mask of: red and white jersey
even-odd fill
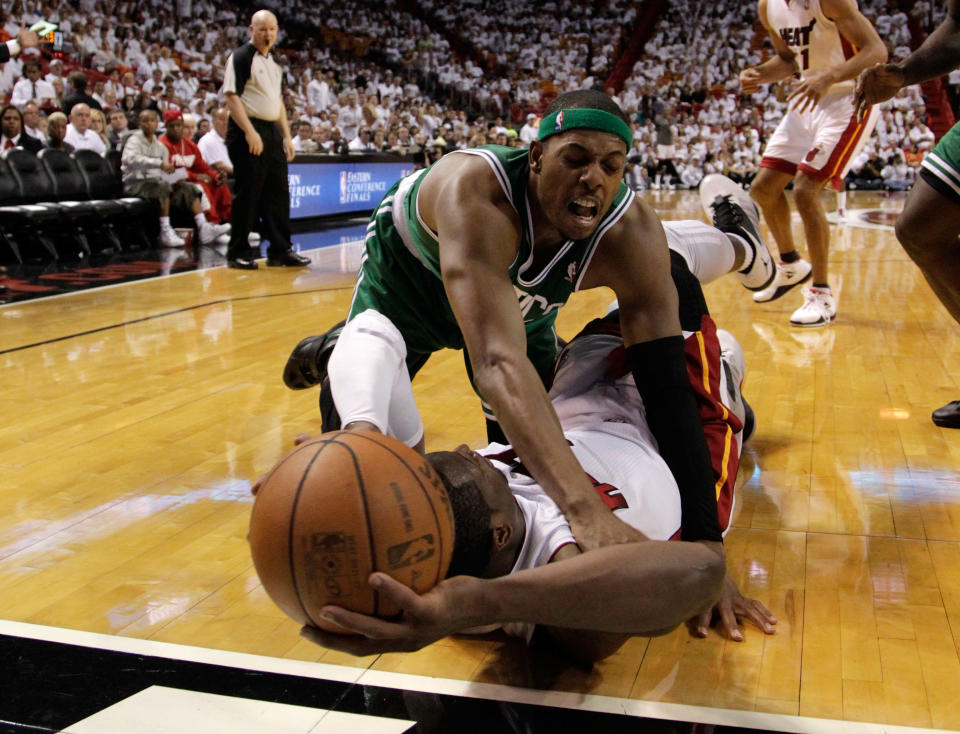
[[[836,24],[823,13],[819,0],[767,0],[766,9],[768,25],[795,52],[802,77],[809,72],[833,68],[841,64],[856,53],[856,49],[838,30]],[[828,95],[852,93],[856,80],[848,80],[833,85],[829,90]]]
[[[616,516],[654,541],[679,537],[681,522],[680,494],[675,478],[662,457],[646,421],[643,404],[631,373],[622,369],[623,347],[617,326],[597,320],[567,345],[559,361],[550,396],[571,449],[601,498]],[[730,398],[726,374],[720,365],[719,346],[712,320],[705,316],[702,331],[686,334],[689,370],[711,389],[695,389],[717,481],[718,506],[721,529],[726,531],[732,511],[734,483],[739,460],[741,420],[723,404]],[[511,446],[492,444],[478,453],[487,457],[504,476],[523,513],[526,526],[524,539],[513,572],[545,565],[562,546],[576,542],[565,516],[518,460]],[[535,627],[527,623],[504,623],[506,633],[529,640]]]
[[[617,516],[652,539],[667,540],[680,531],[681,512],[679,490],[670,470],[658,453],[655,444],[642,438],[643,432],[629,423],[601,422],[591,427],[564,431],[573,453],[593,483],[596,491]],[[565,516],[534,479],[527,474],[509,445],[492,444],[481,451],[504,475],[525,519],[524,540],[512,573],[545,565],[562,546],[576,542]],[[504,624],[502,629],[511,635],[531,639],[535,624],[518,622]],[[598,402],[604,403],[608,397],[597,394]]]

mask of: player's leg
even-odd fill
[[[343,328],[330,355],[328,365],[330,392],[344,428],[372,426],[381,432],[396,438],[409,446],[422,448],[423,426],[413,395],[410,374],[407,367],[407,349],[403,336],[389,318],[369,308],[351,318]]]
[[[734,262],[725,272],[736,270],[741,283],[750,290],[761,291],[768,287],[776,276],[776,269],[768,249],[761,236],[759,225],[759,212],[753,200],[740,186],[722,174],[711,174],[703,179],[700,185],[700,195],[704,210],[716,229],[724,233],[734,251]],[[698,263],[691,263],[691,257],[684,256],[690,269],[702,284],[710,282],[713,278],[705,279],[706,274]],[[703,252],[703,247],[695,247],[696,254]]]
[[[960,126],[954,126],[925,159],[921,173],[908,196],[905,206],[896,223],[896,236],[911,258],[920,268],[927,281],[941,302],[955,320],[960,323],[960,197]],[[960,428],[960,399],[949,403],[933,412],[933,421],[942,427]]]
[[[813,285],[804,290],[804,304],[792,314],[790,321],[791,325],[812,327],[827,325],[836,317],[836,303],[829,285],[828,274],[829,241],[830,237],[829,225],[821,200],[821,194],[828,180],[813,176],[801,169],[794,180],[794,199],[802,221],[812,269]]]
[[[845,179],[837,175],[832,178],[830,182],[830,186],[834,191],[836,195],[837,209],[836,213],[838,224],[845,224],[846,214],[846,206],[847,192]]]

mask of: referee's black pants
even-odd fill
[[[231,118],[225,140],[234,169],[235,188],[233,198],[230,240],[227,252],[228,259],[249,257],[248,235],[259,220],[261,236],[269,241],[268,256],[276,257],[291,249],[289,207],[288,169],[282,134],[276,123],[255,118],[249,118],[263,140],[263,152],[258,156],[252,155],[242,129]]]

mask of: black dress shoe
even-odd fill
[[[290,250],[276,256],[270,256],[268,253],[267,265],[273,267],[301,267],[309,265],[311,262],[309,258],[300,255]]]
[[[955,400],[936,410],[932,414],[933,422],[938,426],[950,428],[960,428],[960,400]]]
[[[227,260],[227,267],[230,268],[248,270],[253,270],[258,269],[258,265],[256,261],[246,258],[239,257],[237,258],[231,258]]]

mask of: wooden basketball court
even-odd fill
[[[0,307],[1,404],[5,418],[0,437],[0,619],[30,624],[377,671],[722,709],[917,727],[960,729],[960,431],[937,428],[929,412],[960,395],[960,332],[884,224],[902,207],[902,200],[851,191],[852,216],[881,223],[877,227],[833,226],[831,285],[840,293],[838,321],[830,328],[802,330],[787,325],[799,294],[759,306],[731,276],[705,289],[714,319],[739,339],[748,357],[744,393],[756,411],[758,428],[743,457],[734,520],[726,541],[729,563],[744,593],[766,602],[780,620],[776,636],[748,627],[742,644],[723,639],[714,629],[706,640],[692,639],[684,628],[659,639],[635,638],[613,657],[588,672],[552,659],[527,658],[518,643],[497,637],[447,639],[419,652],[358,659],[313,647],[266,597],[254,573],[245,538],[251,503],[249,485],[289,448],[298,432],[320,432],[317,391],[289,392],[279,379],[286,355],[302,336],[323,331],[344,316],[359,253],[345,245],[315,251],[311,270],[203,270]],[[486,443],[479,407],[465,379],[461,354],[436,354],[414,383],[431,450]],[[565,337],[606,307],[610,293],[577,294],[558,319]],[[664,218],[703,218],[695,191],[647,194]]]

